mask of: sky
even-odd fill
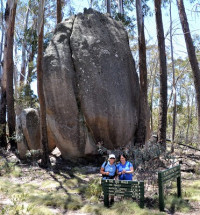
[[[173,24],[176,29],[175,34],[173,38],[173,44],[175,47],[174,49],[175,53],[175,57],[179,57],[183,58],[186,57],[186,48],[182,30],[179,19],[178,10],[176,5],[176,1],[174,0],[172,4],[172,16]],[[145,17],[145,37],[149,44],[157,44],[156,27],[154,12],[154,7],[153,0],[149,0],[148,6],[152,9],[150,10],[154,13],[152,17],[148,16],[149,17]],[[189,0],[184,0],[185,7],[189,24],[191,33],[193,34],[197,33],[198,35],[200,32],[199,18],[200,18],[198,14],[193,11],[195,10],[194,3],[192,4],[191,5]],[[71,0],[71,2],[74,8],[76,13],[81,12],[83,12],[84,7],[88,8],[90,0]],[[164,30],[165,34],[169,31],[169,19],[170,21],[169,14],[169,6],[165,9],[162,8],[162,13]],[[166,38],[166,45],[170,44],[169,43],[169,38],[170,37]],[[134,17],[135,15],[135,11],[133,11]]]
[[[175,1],[172,4],[172,15],[173,25],[176,30],[173,37],[174,55],[175,58],[180,58],[184,59],[187,55],[186,49],[185,42],[181,26],[180,24],[178,10]],[[149,5],[153,14],[152,16],[145,17],[144,24],[145,22],[145,35],[146,39],[148,45],[157,45],[157,42],[156,27],[154,9],[154,5],[152,0],[149,0]],[[188,20],[190,29],[192,35],[196,34],[200,34],[200,26],[199,24],[200,14],[194,12],[194,4],[190,4],[188,0],[184,0],[185,8],[187,15]],[[83,12],[84,7],[85,8],[89,8],[89,4],[90,0],[71,0],[71,4],[75,9],[75,13]],[[164,31],[165,35],[169,29],[170,24],[169,9],[169,5],[166,9],[162,8],[162,15],[163,21]],[[36,90],[37,88],[37,83],[33,81],[32,86],[33,90],[34,89],[35,94],[37,94]],[[169,47],[170,42],[169,40],[169,36],[168,36],[165,41],[167,47],[168,46]],[[133,11],[134,15],[135,17],[135,11]],[[68,17],[64,17],[64,19],[66,18]]]
[[[187,56],[185,42],[183,35],[182,30],[179,19],[178,11],[175,0],[173,0],[172,7],[172,15],[173,25],[176,30],[174,33],[175,33],[173,37],[174,53],[175,58],[184,58]],[[149,5],[150,6],[152,13],[153,11],[153,16],[151,16],[145,17],[145,34],[146,40],[148,45],[157,45],[156,26],[154,12],[154,7],[153,0],[149,0],[148,6]],[[185,7],[189,24],[191,33],[193,36],[196,32],[196,34],[200,34],[200,26],[199,24],[200,14],[194,12],[195,9],[194,4],[189,4],[190,0],[184,0]],[[75,13],[83,12],[84,7],[85,8],[89,8],[90,0],[70,0],[72,5],[75,9]],[[166,9],[162,8],[162,15],[163,19],[164,33],[166,34],[167,31],[169,31],[169,5]],[[169,36],[168,36],[165,41],[167,47],[168,45],[169,48]],[[33,83],[32,88],[33,88],[35,93],[36,93],[36,83]],[[132,11],[133,15],[136,16],[136,11]],[[137,29],[135,29],[136,33],[137,35]],[[67,18],[65,15],[64,19]]]

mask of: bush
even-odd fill
[[[100,179],[98,178],[99,179],[94,179],[91,181],[86,189],[86,197],[90,198],[90,197],[94,196],[99,198],[101,195],[102,191],[102,187],[100,183]]]

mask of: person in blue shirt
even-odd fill
[[[117,175],[119,176],[119,180],[132,180],[133,174],[132,174],[134,170],[133,171],[133,167],[132,162],[131,164],[128,160],[127,162],[127,158],[125,154],[121,154],[119,157],[120,162],[117,166]]]
[[[115,156],[114,154],[110,154],[107,162],[106,160],[102,165],[100,171],[101,175],[102,173],[103,179],[114,179],[116,175],[116,171]]]

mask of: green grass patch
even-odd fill
[[[188,203],[190,202],[181,198],[179,198],[174,195],[169,195],[171,196],[167,196],[167,198],[165,200],[165,206],[171,213],[180,212],[186,213],[190,211],[191,209],[191,205]]]
[[[46,180],[43,182],[42,183],[40,187],[41,189],[50,190],[54,189],[60,186],[59,182],[50,180]]]
[[[43,215],[55,215],[55,213],[51,212],[52,211],[48,208],[43,206],[38,207],[37,205],[37,207],[31,206],[30,205],[31,209],[29,213],[30,215],[34,215],[38,214]]]
[[[50,181],[49,181],[41,186],[34,184],[28,183],[24,184],[14,183],[8,179],[6,180],[0,180],[0,193],[1,193],[12,201],[16,206],[10,206],[5,210],[5,214],[12,214],[12,211],[20,211],[27,210],[25,211],[27,212],[23,214],[29,214],[29,209],[30,209],[27,205],[32,205],[33,209],[38,207],[43,208],[40,210],[47,210],[49,206],[50,207],[64,209],[73,210],[77,210],[81,208],[83,203],[81,197],[77,195],[75,195],[71,193],[66,193],[67,191],[63,189],[58,189],[60,190],[55,189],[55,184],[58,185],[58,183],[56,184],[53,180],[52,182],[54,189],[50,191],[49,192],[49,188],[51,185]],[[45,212],[43,212],[39,214],[45,214]],[[6,212],[9,210],[9,213]],[[25,207],[24,205],[26,205],[26,208]],[[3,211],[2,214],[4,214]]]
[[[19,203],[18,204],[10,205],[6,206],[0,210],[0,215],[32,215],[40,214],[41,215],[54,215],[49,208],[42,206],[38,207],[38,206],[36,207],[30,204],[31,205],[24,203]]]
[[[107,208],[105,207],[101,204],[86,204],[81,210],[82,212],[89,213],[96,215],[135,215],[162,215],[166,214],[162,212],[151,211],[147,209],[141,209],[138,205],[137,203],[130,201],[125,200],[118,202],[114,203],[114,204],[111,208]]]
[[[182,189],[183,197],[184,198],[185,198],[191,201],[200,201],[200,180],[192,182],[187,182],[187,184],[184,184]]]
[[[15,163],[7,162],[6,160],[2,159],[0,161],[0,175],[3,176],[9,176],[20,177],[22,174],[21,168],[16,165]]]
[[[99,197],[100,197],[102,193],[102,187],[100,183],[100,180],[102,179],[96,178],[98,179],[94,179],[90,181],[86,189],[85,190],[85,194],[87,198],[94,197],[92,196]]]
[[[177,212],[175,211],[180,212],[187,213],[192,209],[191,204],[192,201],[200,201],[200,179],[199,181],[195,181],[190,180],[182,182],[182,198],[177,198],[177,183],[175,182],[172,183],[171,189],[169,193],[165,193],[165,207],[172,213]],[[190,177],[189,173],[187,176]]]

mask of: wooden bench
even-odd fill
[[[132,197],[131,198],[139,200],[139,204],[141,208],[144,208],[144,181],[134,181],[118,180],[106,179],[102,179],[102,181],[101,181],[104,197],[104,206],[109,207],[109,196]]]
[[[159,207],[160,211],[164,211],[165,204],[164,203],[164,184],[175,179],[177,179],[177,191],[178,197],[181,197],[181,174],[180,165],[173,167],[163,171],[158,172],[158,177],[159,195]]]

